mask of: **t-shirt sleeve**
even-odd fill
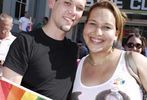
[[[30,43],[27,39],[26,37],[19,35],[21,36],[17,37],[11,45],[8,53],[6,57],[6,59],[4,63],[4,67],[5,66],[18,73],[22,75],[24,75],[24,72],[25,74],[27,67],[28,69],[28,64],[29,60],[27,59],[29,59],[30,47],[29,43]]]
[[[22,23],[23,22],[23,18],[22,16],[19,20],[19,23]]]

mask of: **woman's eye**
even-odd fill
[[[64,5],[70,6],[72,4],[69,2],[65,2],[67,1],[63,2],[66,4]]]
[[[112,28],[108,26],[104,26],[103,29],[110,29]]]

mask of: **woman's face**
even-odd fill
[[[125,50],[129,51],[133,51],[141,53],[142,51],[142,40],[141,42],[140,38],[133,36],[132,36],[128,41],[125,47]]]
[[[112,48],[113,42],[116,38],[116,22],[115,18],[113,14],[110,10],[103,8],[94,8],[91,13],[87,22],[85,25],[83,33],[83,36],[88,47],[91,53],[92,52],[106,51]]]

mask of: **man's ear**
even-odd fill
[[[48,0],[49,9],[50,7],[52,9],[54,6],[56,0]]]

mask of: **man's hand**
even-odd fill
[[[0,80],[2,76],[2,69],[4,61],[2,60],[0,60]]]
[[[4,60],[0,60],[0,68],[1,68],[4,62]]]

